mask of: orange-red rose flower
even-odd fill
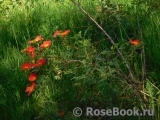
[[[47,48],[51,46],[52,41],[50,40],[46,40],[48,41],[43,41],[43,44],[40,45],[40,48]]]
[[[70,30],[67,30],[63,32],[62,31],[61,36],[67,36],[70,32]]]
[[[45,39],[43,37],[39,35],[40,36],[35,36],[37,37],[33,40],[28,41],[28,45],[29,44],[38,42]]]
[[[27,62],[21,65],[21,67],[22,70],[29,70],[33,67],[32,64],[33,63]]]
[[[132,39],[129,41],[132,45],[136,45],[135,46],[140,44],[140,40],[136,39]]]
[[[31,46],[30,45],[27,49],[21,50],[27,53],[30,53],[35,52],[36,48]]]
[[[42,58],[38,60],[37,63],[36,63],[38,67],[45,65],[47,61],[45,58]]]
[[[35,49],[36,51],[36,48],[31,46],[30,46],[26,49],[22,50],[22,51],[27,53],[31,58],[35,58],[36,54]]]
[[[36,52],[32,52],[28,54],[31,58],[35,58],[36,56]]]
[[[67,30],[63,32],[58,30],[56,30],[53,35],[53,37],[64,36],[62,37],[67,36],[70,32],[70,30]]]
[[[27,62],[21,65],[21,67],[22,70],[29,70],[33,68],[37,67],[37,64],[29,63],[31,62]]]
[[[57,37],[61,35],[59,34],[63,31],[56,30],[53,35],[53,37]]]
[[[29,81],[32,82],[37,80],[37,74],[35,73],[31,73],[28,78]]]
[[[35,89],[36,85],[33,81],[28,87],[27,85],[25,92],[29,93],[28,94],[28,97]]]

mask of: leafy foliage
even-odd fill
[[[123,118],[120,116],[116,116],[116,119],[155,119],[159,119],[160,96],[159,91],[159,79],[160,77],[158,72],[159,68],[159,48],[158,43],[159,27],[159,15],[156,8],[160,5],[158,1],[140,0],[128,1],[127,5],[125,0],[121,1],[115,0],[111,1],[107,0],[95,1],[78,1],[88,12],[109,34],[115,42],[117,47],[121,50],[132,70],[135,80],[134,82],[127,82],[130,77],[125,65],[115,48],[106,38],[98,28],[75,6],[68,0],[57,1],[49,0],[21,0],[4,0],[0,1],[2,18],[0,20],[2,24],[0,29],[1,35],[0,52],[1,56],[0,71],[0,119],[6,120],[37,119],[64,119],[68,120],[93,119],[108,119],[103,117],[87,117],[84,115],[79,118],[75,118],[72,113],[73,109],[78,106],[84,111],[87,106],[89,106],[97,109],[118,107],[121,109],[129,109],[135,106],[141,109],[146,108],[155,110],[155,117],[144,116],[144,118],[135,116],[126,116]],[[37,85],[35,90],[29,97],[25,93],[25,88],[28,83],[27,77],[29,73],[20,71],[21,64],[27,60],[32,60],[20,52],[26,45],[27,42],[39,34],[52,41],[52,46],[41,53],[41,57],[47,58],[47,64],[39,69],[33,69],[29,72],[38,72],[38,76]],[[70,29],[71,33],[67,37],[60,36],[60,32],[58,37],[53,37],[52,31]],[[135,92],[135,88],[139,91],[145,101],[141,101]],[[39,50],[41,46],[36,46]],[[141,41],[135,43],[135,40]],[[144,64],[144,58],[147,62]],[[109,118],[114,119],[111,115]],[[143,50],[145,50],[145,55]]]

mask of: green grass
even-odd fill
[[[82,120],[80,119],[91,120],[104,119],[104,117],[87,117],[83,115],[77,119],[72,113],[74,107],[81,107],[84,111],[87,105],[98,109],[118,107],[121,109],[130,109],[136,106],[141,110],[146,104],[136,96],[132,87],[125,82],[125,77],[129,77],[126,67],[115,49],[93,22],[77,7],[70,0],[61,0],[57,1],[49,0],[24,0],[20,2],[2,1],[0,4],[3,6],[0,21],[0,75],[0,120],[30,120],[34,119],[39,120]],[[159,2],[135,3],[123,0],[122,3],[116,0],[112,1],[114,5],[108,4],[109,8],[100,8],[104,6],[97,1],[85,0],[80,3],[83,7],[106,31],[111,36],[127,59],[136,79],[136,84],[137,82],[141,88],[142,68],[141,56],[135,52],[135,47],[130,45],[128,41],[132,38],[143,40],[145,50],[146,70],[147,75],[144,81],[142,92],[147,103],[147,109],[155,109],[155,116],[153,117],[122,116],[110,117],[114,120],[124,119],[155,120],[160,120],[160,93],[159,78],[160,80],[159,70],[160,66],[159,61],[160,57],[159,52],[159,37],[160,13],[155,9],[159,4]],[[21,70],[21,65],[25,62],[30,60],[21,50],[27,47],[27,41],[35,38],[37,35],[41,35],[46,39],[51,39],[53,42],[52,47],[46,51],[44,56],[48,58],[47,64],[40,73],[38,78],[36,90],[29,96],[25,93],[25,89],[28,84],[27,76],[30,74]],[[71,33],[65,38],[53,38],[52,34],[56,29],[61,30],[71,29]],[[65,115],[61,117],[58,116],[59,111],[63,111],[65,111]],[[121,7],[115,5],[115,3],[121,4]]]

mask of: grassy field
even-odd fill
[[[13,0],[1,0],[0,5],[0,62],[0,120],[128,120],[160,120],[160,76],[159,72],[160,66],[160,35],[159,37],[160,29],[160,2],[149,0],[120,0],[114,0],[110,3],[109,0],[80,0],[78,4],[104,29],[114,43],[110,42],[110,40],[84,12],[70,0]],[[135,107],[141,110],[147,109],[154,110],[154,115],[126,115],[122,114],[117,116],[111,115],[104,115],[86,116],[85,112],[87,107],[91,107],[94,109],[112,109],[116,107],[127,110]],[[84,113],[79,117],[75,117],[72,110],[76,107],[80,107]],[[43,46],[43,41],[50,41],[51,43]],[[30,61],[30,67],[23,64]],[[29,45],[36,49],[28,49]],[[29,88],[33,82],[35,86]],[[30,92],[30,94],[27,94],[27,87]],[[31,76],[31,74],[36,74],[36,76]],[[132,42],[136,40],[137,43]],[[54,33],[57,31],[56,36]],[[41,36],[39,39],[37,36]]]

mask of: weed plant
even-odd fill
[[[115,46],[111,44],[101,30],[75,5],[69,0],[13,0],[2,0],[0,3],[1,6],[0,11],[0,62],[0,120],[46,120],[101,120],[105,119],[120,120],[132,119],[147,120],[160,120],[160,95],[159,78],[160,80],[159,70],[160,66],[159,61],[160,57],[159,52],[159,39],[160,14],[158,9],[160,6],[160,1],[140,0],[121,0],[122,2],[115,0],[111,1],[107,0],[85,0],[77,1],[87,12],[91,16],[99,23],[115,42]],[[29,47],[28,41],[34,40],[37,35],[41,35],[46,40],[51,40],[53,44],[40,55],[47,60],[47,64],[42,68],[38,69],[38,79],[36,79],[36,87],[28,96],[25,92],[26,88],[29,84],[28,79],[29,72],[34,73],[37,68],[30,71],[25,71],[21,70],[21,65],[27,61],[33,61],[28,55],[21,51],[25,48]],[[154,109],[154,116],[87,116],[83,115],[78,118],[73,115],[72,110],[78,106],[85,112],[86,107],[92,107],[95,109],[111,109],[114,107],[121,109],[131,109],[135,106],[140,109]],[[116,45],[122,53],[127,61],[135,78],[134,82],[127,82],[130,78],[130,74],[119,54],[116,51]],[[65,37],[60,31],[57,37],[53,37],[56,30],[67,30],[68,28],[71,32]],[[140,40],[136,45],[130,40]],[[39,51],[40,46],[36,46]],[[142,96],[141,98],[137,94]]]

